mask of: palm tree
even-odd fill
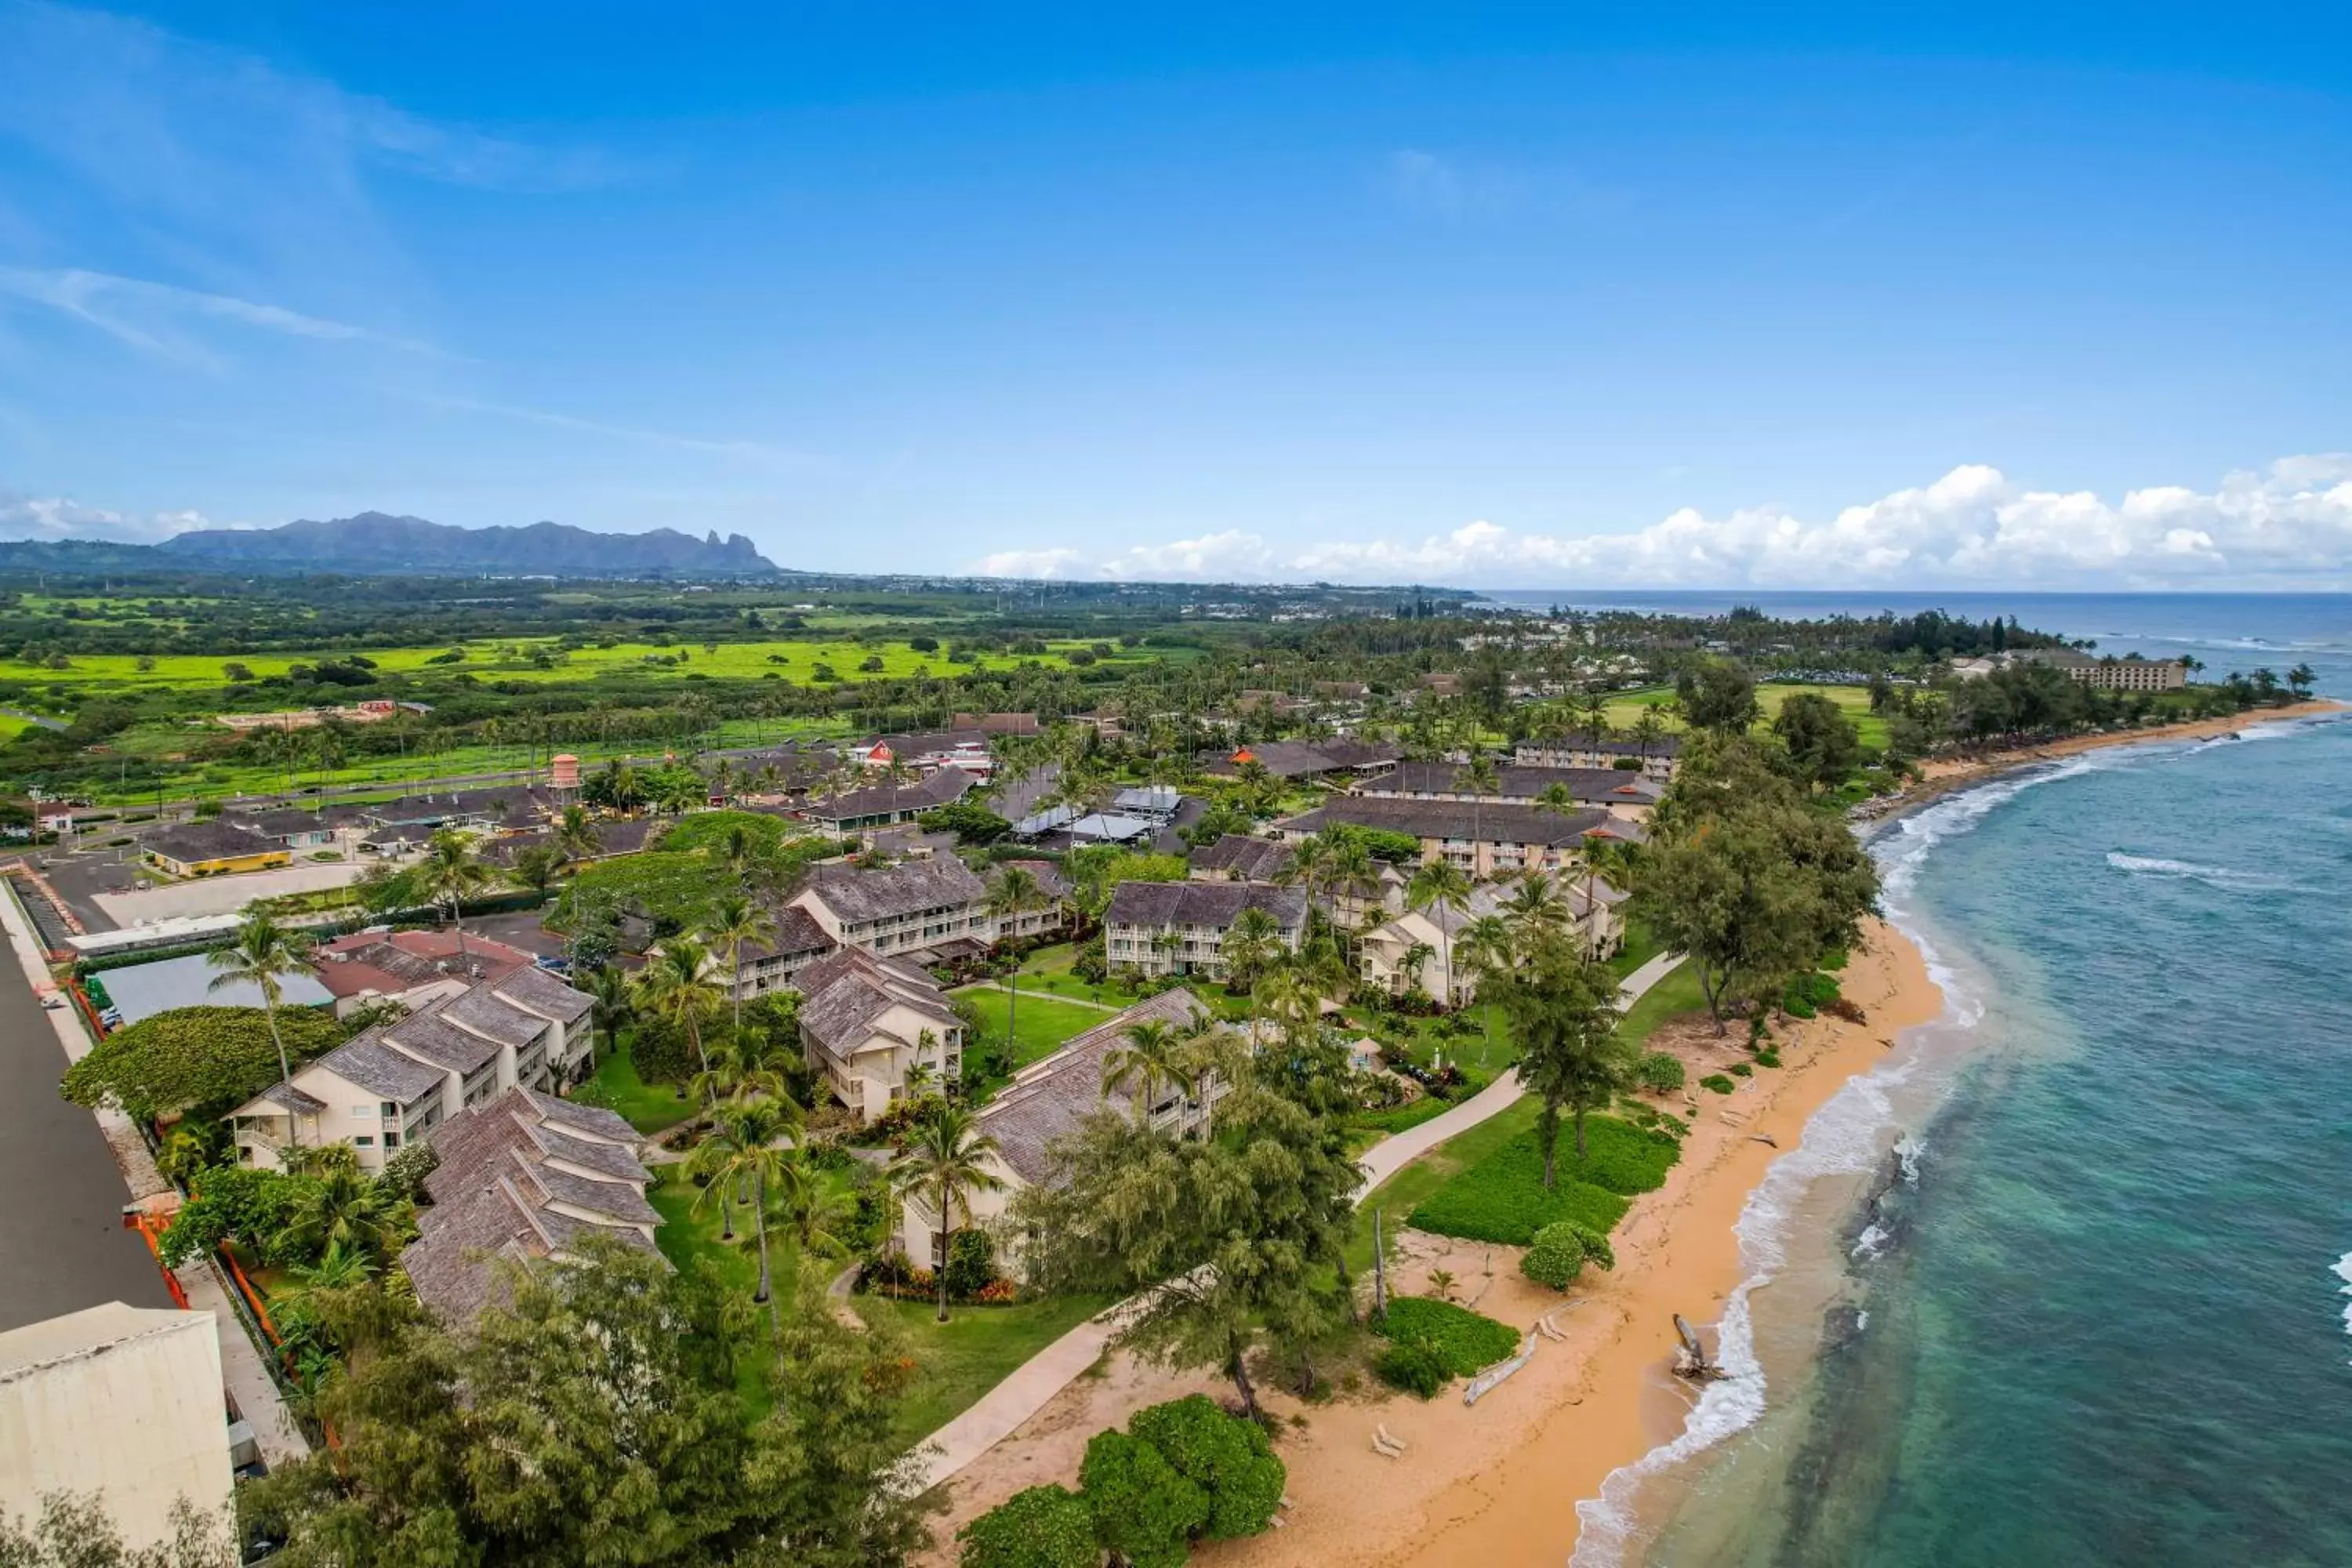
[[[1568,911],[1549,875],[1538,868],[1523,871],[1511,895],[1504,901],[1503,914],[1523,940],[1530,940],[1560,928],[1568,917]]]
[[[1162,1089],[1178,1088],[1189,1080],[1189,1045],[1172,1024],[1163,1019],[1149,1019],[1132,1025],[1124,1033],[1125,1045],[1114,1045],[1104,1053],[1102,1073],[1103,1088],[1109,1093],[1138,1089],[1147,1119]]]
[[[1596,752],[1610,738],[1611,729],[1608,718],[1608,702],[1605,695],[1598,687],[1586,689],[1580,700],[1579,706],[1584,729]]]
[[[795,1147],[786,1152],[790,1157],[780,1169],[777,1195],[782,1210],[803,1256],[840,1257],[850,1251],[844,1235],[854,1218],[855,1206],[845,1196],[826,1187]]]
[[[405,1226],[404,1205],[381,1191],[349,1161],[327,1163],[304,1188],[279,1239],[285,1247],[306,1258],[320,1258],[335,1247],[381,1261],[388,1258]]]
[[[243,921],[232,944],[207,954],[207,964],[224,972],[208,983],[208,992],[240,984],[250,984],[260,991],[267,1023],[281,1067],[281,1091],[285,1099],[291,1143],[299,1147],[299,1112],[294,1108],[289,1063],[275,1014],[283,995],[282,980],[307,975],[313,942],[309,935],[282,929],[265,913],[257,911]]]
[[[1046,901],[1043,889],[1034,873],[1020,866],[1007,865],[1001,868],[989,887],[985,905],[988,915],[1001,922],[1009,919],[1017,925],[1022,915],[1043,907]],[[1008,1003],[1008,1048],[1016,1038],[1019,963],[1016,960],[1007,975]]]
[[[741,895],[729,895],[717,900],[702,926],[702,935],[710,942],[725,944],[730,953],[729,977],[733,1006],[733,1027],[740,1031],[743,984],[740,955],[745,943],[759,943],[773,936],[777,929],[776,916],[767,907]]]
[[[1604,879],[1622,891],[1630,891],[1629,885],[1636,861],[1637,847],[1631,842],[1588,836],[1581,847],[1586,868],[1585,895],[1589,955],[1599,957],[1604,933],[1601,905],[1598,899],[1598,887]]]
[[[717,994],[703,976],[709,963],[709,952],[698,941],[682,935],[665,943],[656,957],[640,973],[635,982],[639,1001],[648,1011],[687,1029],[700,1068],[707,1072],[711,1064],[702,1042],[701,1025],[718,1005]]]
[[[1485,915],[1468,922],[1459,935],[1457,946],[1465,963],[1478,977],[1481,1002],[1492,1003],[1499,984],[1517,966],[1520,944],[1510,924],[1497,915]],[[1491,1054],[1493,1040],[1491,1007],[1486,1009],[1485,1052]]]
[[[461,962],[467,956],[459,910],[463,900],[478,892],[491,880],[492,873],[480,860],[468,838],[446,827],[434,833],[424,858],[415,868],[418,888],[432,902],[446,907],[457,937]]]
[[[789,1084],[782,1073],[767,1063],[750,1037],[739,1030],[712,1048],[709,1066],[696,1075],[688,1087],[688,1095],[709,1106],[721,1100],[764,1097],[791,1102]],[[793,1114],[800,1114],[795,1103]]]
[[[528,846],[514,853],[510,869],[511,879],[519,885],[542,896],[565,865],[565,858],[562,851],[551,842]]]
[[[720,1119],[719,1127],[692,1157],[709,1182],[694,1202],[698,1209],[716,1190],[724,1209],[730,1190],[749,1188],[748,1202],[759,1258],[759,1276],[753,1302],[769,1305],[772,1331],[781,1325],[772,1296],[767,1220],[771,1191],[788,1179],[785,1168],[795,1163],[792,1150],[776,1145],[797,1128],[795,1110],[788,1100],[745,1100],[731,1103]]]
[[[1408,992],[1421,989],[1421,973],[1429,959],[1436,955],[1436,950],[1426,942],[1415,942],[1409,945],[1401,959],[1400,970]]]
[[[1665,727],[1655,708],[1644,705],[1633,728],[1633,734],[1640,748],[1642,757],[1646,762],[1654,748],[1665,734]]]
[[[600,852],[602,846],[594,832],[592,819],[585,806],[573,803],[563,807],[552,830],[551,843],[570,860],[591,859]]]
[[[1412,910],[1434,909],[1433,919],[1441,936],[1444,979],[1444,1005],[1450,1008],[1453,1004],[1452,935],[1445,918],[1459,908],[1471,894],[1472,883],[1467,874],[1443,858],[1424,862],[1412,875],[1407,889],[1407,906]]]
[[[1494,760],[1483,752],[1474,752],[1468,763],[1456,773],[1455,787],[1471,797],[1474,853],[1477,843],[1483,839],[1480,828],[1480,803],[1484,798],[1499,794],[1500,784]]]
[[[1220,955],[1225,964],[1229,984],[1255,991],[1256,980],[1280,952],[1279,924],[1269,911],[1252,904],[1238,912],[1221,943]]]
[[[905,1201],[918,1200],[930,1206],[940,1225],[937,1250],[938,1321],[948,1321],[947,1262],[957,1212],[968,1225],[971,1220],[970,1199],[974,1194],[1001,1191],[1005,1183],[987,1163],[998,1150],[995,1140],[980,1131],[974,1112],[941,1100],[933,1105],[931,1118],[919,1128],[906,1151],[887,1170],[891,1189]]]
[[[635,1007],[630,978],[617,965],[606,964],[586,973],[582,988],[592,1000],[589,1019],[592,1035],[589,1067],[594,1066],[593,1033],[602,1030],[609,1051],[617,1047],[617,1029],[630,1019]]]

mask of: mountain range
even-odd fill
[[[153,547],[163,564],[275,572],[317,572],[361,574],[474,574],[599,577],[768,576],[779,574],[745,536],[731,533],[724,542],[714,530],[702,540],[667,527],[643,533],[601,533],[551,521],[471,529],[371,511],[342,519],[294,521],[264,530],[191,530]]]

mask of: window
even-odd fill
[[[396,1117],[400,1111],[397,1103],[386,1101],[380,1102],[379,1113],[382,1118],[390,1119]]]
[[[377,1115],[377,1110],[373,1106],[361,1105],[351,1107],[351,1115],[356,1119],[372,1119]]]
[[[400,1145],[400,1133],[396,1131],[386,1131],[383,1135],[383,1146],[388,1150],[397,1149]]]
[[[359,1148],[373,1148],[375,1142],[374,1136],[371,1134],[354,1134],[352,1140],[353,1146]]]

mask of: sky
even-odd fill
[[[2352,18],[2322,5],[1292,6],[681,7],[226,0],[106,9],[0,0],[0,537],[130,539],[384,510],[469,526],[533,522],[748,534],[778,564],[813,570],[1580,587],[2352,588]]]

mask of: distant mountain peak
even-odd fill
[[[654,577],[773,575],[779,571],[744,535],[709,531],[704,541],[668,527],[640,533],[602,533],[546,521],[526,525],[471,529],[370,510],[349,518],[322,521],[300,520],[270,529],[190,531],[164,542],[159,549],[183,560],[261,570],[348,573],[357,574],[470,574]]]

